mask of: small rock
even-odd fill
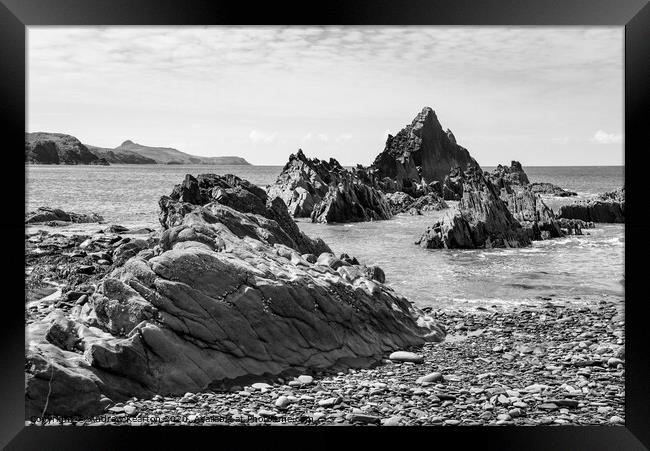
[[[437,372],[433,372],[423,376],[417,379],[416,383],[423,384],[421,383],[428,382],[437,382],[443,380],[443,376],[441,373]]]
[[[404,351],[397,351],[390,354],[389,359],[393,361],[419,363],[423,363],[424,357],[420,355],[410,352]]]

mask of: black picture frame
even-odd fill
[[[645,167],[643,156],[648,150],[647,130],[649,114],[650,72],[650,6],[647,0],[456,0],[452,1],[430,0],[332,0],[316,3],[183,0],[0,0],[0,81],[2,124],[5,128],[2,155],[12,179],[5,189],[4,203],[10,205],[0,218],[4,255],[1,338],[0,445],[9,449],[120,449],[133,447],[141,440],[150,447],[196,446],[199,441],[216,446],[227,446],[228,441],[242,447],[252,440],[261,441],[263,449],[296,445],[303,447],[337,447],[343,444],[333,433],[340,431],[326,428],[256,428],[248,431],[237,427],[110,428],[30,427],[24,427],[24,322],[20,298],[24,295],[19,260],[24,257],[24,246],[18,236],[24,232],[23,217],[17,213],[25,185],[24,162],[18,149],[24,146],[26,107],[26,25],[256,25],[260,24],[343,25],[611,25],[625,27],[625,181],[627,196],[625,266],[626,322],[626,426],[489,427],[415,428],[344,428],[346,435],[356,435],[366,447],[371,440],[385,445],[394,440],[394,446],[441,447],[443,441],[451,441],[454,447],[473,444],[484,449],[524,449],[617,450],[650,448],[650,372],[649,343],[644,308],[647,300],[642,291],[646,269],[643,263],[648,226],[648,209],[643,203]]]

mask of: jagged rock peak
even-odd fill
[[[456,143],[456,139],[450,131],[444,131],[433,109],[425,106],[416,116],[411,123],[398,132],[395,136],[389,135],[384,150],[378,155],[373,163],[372,167],[380,181],[387,179],[394,183],[383,182],[382,189],[389,191],[399,190],[411,194],[414,184],[424,182],[428,184],[434,181],[443,181],[453,167],[460,167],[463,171],[470,167],[479,167],[478,163],[471,156],[467,150]],[[395,188],[389,190],[389,185]]]

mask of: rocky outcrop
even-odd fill
[[[539,195],[533,193],[526,187],[519,189],[507,185],[500,190],[500,196],[513,216],[523,227],[531,230],[533,240],[540,240],[561,237],[564,235],[558,222],[557,221],[553,212],[543,201]]]
[[[97,165],[106,165],[110,164],[106,160],[95,155],[75,137],[65,134],[36,132],[38,133],[26,133],[25,142],[25,162],[33,164],[55,164],[76,165],[80,164]]]
[[[342,167],[335,159],[331,158],[330,162],[307,158],[301,149],[296,154],[292,154],[275,183],[268,188],[268,197],[280,197],[287,206],[290,214],[295,217],[311,217],[312,221],[324,223],[335,222],[350,222],[389,219],[391,215],[390,208],[382,192],[377,189],[370,180],[365,179],[365,171],[350,171]]]
[[[26,386],[26,416],[43,415],[87,416],[99,413],[108,405],[135,396],[143,398],[156,394],[169,395],[201,391],[217,383],[235,383],[243,378],[259,378],[317,370],[368,366],[395,350],[441,339],[444,333],[429,317],[380,282],[384,272],[354,264],[354,259],[344,256],[337,258],[329,252],[305,256],[305,248],[287,246],[287,225],[270,218],[276,198],[266,208],[266,216],[233,208],[214,200],[202,206],[181,200],[191,197],[201,202],[206,195],[216,198],[214,191],[229,190],[220,199],[237,202],[241,189],[253,194],[258,191],[241,180],[216,177],[187,178],[176,192],[180,200],[165,196],[161,202],[163,224],[166,228],[156,246],[139,252],[100,281],[96,292],[67,315],[56,311],[27,327]],[[167,206],[177,204],[172,214]]]
[[[601,194],[594,199],[580,201],[573,204],[562,206],[558,213],[558,218],[571,219],[577,219],[588,222],[605,223],[625,223],[625,187],[618,190]]]
[[[478,163],[472,158],[466,149],[458,145],[451,131],[444,132],[435,113],[430,107],[425,107],[415,118],[412,122],[394,136],[388,136],[384,151],[378,155],[372,165],[375,176],[385,191],[402,191],[412,195],[419,196],[415,192],[415,184],[428,184],[434,181],[443,181],[453,168],[460,167],[462,171],[472,167],[478,167]]]
[[[405,193],[401,192],[387,193],[386,198],[393,214],[397,214],[411,212],[411,214],[421,214],[422,212],[439,211],[450,207],[448,205],[438,194],[432,192],[416,199]]]
[[[540,194],[558,197],[566,197],[577,196],[577,193],[575,192],[565,190],[558,186],[550,183],[541,182],[543,183],[532,183],[528,186],[532,192],[536,194]]]
[[[202,174],[195,178],[188,174],[183,182],[175,186],[170,196],[163,196],[159,201],[160,210],[159,221],[165,229],[181,224],[186,214],[192,211],[196,205],[211,204],[210,213],[219,222],[229,227],[240,238],[248,237],[259,239],[269,244],[283,244],[302,253],[319,254],[323,252],[331,252],[330,248],[320,239],[313,240],[301,232],[287,211],[287,207],[279,197],[270,198],[264,190],[249,182],[231,174],[222,176],[211,174]],[[233,211],[249,215],[245,221]]]
[[[512,161],[510,167],[499,165],[494,171],[486,174],[490,180],[500,191],[500,197],[505,203],[515,219],[524,227],[531,230],[533,240],[537,240],[561,237],[563,233],[555,218],[555,214],[544,202],[540,196],[531,190],[528,178],[521,165],[518,161]]]
[[[583,229],[588,229],[596,227],[593,222],[586,222],[581,220],[575,219],[567,219],[561,218],[556,221],[565,235],[583,235]]]
[[[416,243],[425,248],[481,248],[504,247],[522,247],[530,244],[532,236],[531,230],[523,228],[510,212],[506,204],[500,197],[497,188],[485,177],[480,169],[471,168],[462,175],[462,197],[458,205],[458,213],[448,213],[443,219],[427,229]]]
[[[66,223],[99,223],[104,221],[103,217],[95,213],[87,214],[82,214],[71,212],[66,212],[60,209],[45,207],[39,207],[34,211],[26,213],[25,224],[49,223],[52,225],[63,225]]]
[[[501,189],[507,186],[517,185],[518,186],[524,186],[529,185],[529,179],[524,171],[520,162],[513,160],[510,166],[498,165],[489,176],[497,188]]]

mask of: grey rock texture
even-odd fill
[[[540,195],[532,191],[528,178],[521,165],[518,161],[512,161],[510,167],[499,165],[493,172],[486,174],[490,180],[500,191],[500,197],[505,203],[515,219],[524,227],[531,230],[533,240],[556,238],[564,235],[555,218],[554,212],[545,204]]]
[[[416,243],[425,248],[481,248],[504,247],[520,247],[529,245],[533,234],[528,230],[522,227],[509,210],[506,203],[500,198],[499,190],[485,177],[480,169],[471,168],[462,176],[462,197],[458,205],[458,212],[454,214],[448,213],[443,219],[427,229]]]
[[[317,370],[368,366],[392,351],[443,339],[444,331],[428,316],[379,281],[384,278],[382,270],[351,264],[356,260],[344,255],[339,259],[327,252],[308,252],[327,245],[292,235],[288,223],[294,224],[280,198],[263,204],[238,203],[242,197],[252,195],[264,200],[257,188],[235,177],[187,177],[171,196],[161,198],[161,221],[165,229],[156,246],[126,260],[98,283],[97,291],[66,314],[57,311],[27,326],[26,393],[26,415],[92,415],[102,412],[106,405],[133,397],[146,398],[156,394],[173,395],[201,391],[216,383],[234,382],[242,378],[295,373]],[[244,212],[220,203],[215,197],[236,206],[249,205]],[[320,255],[314,264],[301,256],[307,253]],[[287,224],[270,218],[284,212]],[[265,215],[251,212],[265,206]],[[186,202],[191,198],[200,204]]]
[[[577,219],[588,222],[605,223],[625,223],[625,187],[618,190],[604,193],[591,200],[577,202],[573,204],[562,206],[558,213],[558,218],[571,219]]]
[[[311,217],[313,222],[327,223],[334,222],[353,222],[388,219],[392,216],[390,208],[383,194],[367,177],[363,170],[350,171],[342,167],[335,159],[331,158],[330,162],[307,158],[301,149],[296,154],[292,154],[274,185],[267,189],[269,198],[278,197],[284,201],[292,217]]]
[[[550,183],[542,182],[536,182],[529,185],[530,189],[533,193],[540,194],[548,195],[558,197],[566,197],[577,196],[577,192],[568,191],[556,185]]]

